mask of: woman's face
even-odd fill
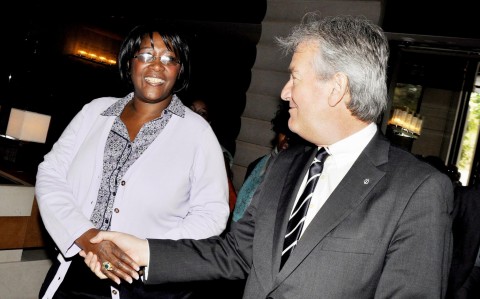
[[[148,36],[144,37],[139,50],[131,61],[131,77],[134,88],[134,98],[145,102],[154,103],[160,102],[166,100],[170,101],[172,97],[172,92],[178,76],[181,67],[174,52],[168,50],[160,35],[156,31],[153,35],[153,49]],[[153,57],[153,61],[150,61]]]

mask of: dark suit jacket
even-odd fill
[[[452,184],[448,177],[403,150],[394,147],[378,132],[306,229],[300,241],[280,272],[279,268],[283,241],[289,214],[303,177],[315,153],[315,149],[294,147],[282,152],[272,164],[246,213],[224,238],[215,237],[203,240],[150,240],[150,262],[148,284],[183,281],[227,278],[234,279],[247,277],[244,298],[283,298],[287,299],[336,298],[442,298],[445,294],[451,257],[452,238],[451,233],[453,198]]]
[[[450,273],[448,291],[448,298],[480,298],[480,268],[474,266],[480,246],[480,186],[473,187],[456,187],[455,194],[453,229],[453,255]]]

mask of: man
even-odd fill
[[[293,54],[290,66],[290,77],[280,96],[290,104],[289,128],[317,147],[296,146],[281,152],[271,165],[242,219],[235,223],[225,237],[200,240],[140,240],[132,236],[111,232],[101,232],[92,242],[104,239],[113,241],[137,262],[133,262],[122,253],[112,258],[113,271],[105,270],[91,253],[84,261],[101,277],[130,279],[139,275],[126,266],[148,265],[145,284],[221,279],[247,279],[243,298],[444,298],[451,255],[451,213],[453,202],[452,185],[448,177],[404,151],[390,145],[377,128],[376,122],[384,110],[387,100],[386,73],[388,54],[388,42],[381,28],[362,18],[347,16],[327,17],[320,20],[310,15],[285,38],[278,40],[280,45]],[[302,194],[311,162],[324,165],[312,196]],[[297,201],[309,204],[306,214],[292,228],[290,224],[304,205],[297,205]],[[300,239],[291,239],[293,232],[300,227]],[[329,155],[314,159],[315,153],[326,151]]]

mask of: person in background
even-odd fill
[[[386,75],[389,50],[387,38],[381,28],[363,17],[345,16],[322,17],[308,13],[301,24],[293,28],[291,35],[277,40],[284,49],[293,54],[289,67],[290,77],[281,93],[281,98],[289,103],[289,128],[315,146],[296,145],[280,152],[270,165],[251,203],[240,220],[233,223],[230,231],[225,236],[196,240],[176,240],[142,239],[119,232],[100,232],[91,242],[112,241],[123,250],[117,254],[116,264],[121,270],[114,273],[102,268],[95,254],[83,252],[86,264],[101,278],[120,279],[138,278],[138,266],[148,266],[148,274],[143,277],[144,284],[151,285],[202,279],[247,279],[243,298],[318,298],[327,299],[350,298],[444,298],[451,259],[452,233],[453,186],[447,176],[408,152],[392,145],[376,125],[387,105]],[[172,264],[171,259],[182,258],[182,267]]]
[[[241,298],[244,285],[244,281],[232,281],[224,280],[222,281],[198,281],[194,284],[191,284],[193,291],[192,299],[196,298],[201,299],[207,298],[212,299],[222,299],[227,298],[232,299]],[[229,200],[230,214],[228,223],[224,232],[225,234],[229,229],[229,225],[233,216],[233,210],[237,201],[237,194],[233,184],[233,174],[232,170],[233,162],[233,157],[229,151],[224,146],[220,144],[223,152],[228,179],[229,189]],[[211,125],[214,119],[214,115],[206,101],[207,97],[204,94],[194,93],[196,95],[189,101],[188,105],[190,109],[201,116]],[[212,290],[216,290],[213,293]]]
[[[452,164],[450,164],[446,165],[445,163],[440,157],[431,155],[424,156],[420,155],[417,155],[418,158],[423,161],[426,162],[448,176],[451,180],[454,187],[455,188],[462,185],[461,181],[460,183],[461,174],[458,170],[457,166]]]
[[[220,143],[222,150],[224,156],[225,166],[227,172],[229,188],[229,202],[230,212],[232,212],[235,206],[237,199],[237,194],[233,184],[233,174],[232,170],[233,162],[233,155],[224,147]],[[212,119],[210,111],[209,113],[209,108],[206,101],[201,98],[203,97],[196,97],[189,105],[190,109],[201,116],[211,125]]]
[[[453,254],[449,277],[449,282],[447,294],[447,299],[476,299],[480,298],[480,184],[478,179],[480,175],[478,164],[472,173],[476,174],[474,182],[471,186],[457,186],[455,189],[453,219]]]
[[[302,142],[307,143],[303,139],[296,134],[290,131],[288,127],[289,111],[288,102],[282,101],[274,117],[271,121],[272,129],[275,133],[275,135],[271,142],[272,146],[272,151],[264,156],[258,158],[250,163],[247,168],[244,181],[238,193],[235,207],[233,214],[232,221],[237,221],[242,217],[262,179],[269,164],[277,155],[281,151],[287,149],[290,145],[294,145]]]
[[[118,56],[118,64],[121,78],[128,83],[132,91],[123,98],[105,97],[92,100],[75,116],[39,166],[35,191],[44,225],[56,244],[58,255],[46,277],[40,293],[40,298],[186,298],[191,294],[186,285],[170,285],[147,287],[138,281],[117,284],[112,281],[100,280],[86,267],[78,253],[82,250],[95,253],[105,269],[115,271],[113,252],[118,249],[110,240],[94,244],[88,241],[100,231],[116,230],[135,235],[141,238],[184,239],[201,239],[220,234],[224,231],[229,216],[227,180],[221,148],[212,129],[202,118],[182,104],[176,94],[187,87],[189,76],[189,48],[186,38],[167,22],[136,26],[123,41]],[[172,264],[180,263],[177,259],[171,259]]]

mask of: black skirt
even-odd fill
[[[86,265],[83,258],[78,255],[72,258],[72,262],[64,279],[55,294],[54,299],[85,299],[89,298],[94,299],[103,299],[112,298],[112,294],[111,285],[120,291],[120,299],[143,298],[148,299],[152,298],[173,299],[180,299],[193,298],[192,286],[188,283],[153,285],[146,285],[140,280],[134,280],[132,284],[123,281],[119,286],[109,279],[99,279]],[[42,298],[53,279],[54,279],[60,265],[59,261],[56,259],[49,270],[43,283],[40,291],[39,298]]]

